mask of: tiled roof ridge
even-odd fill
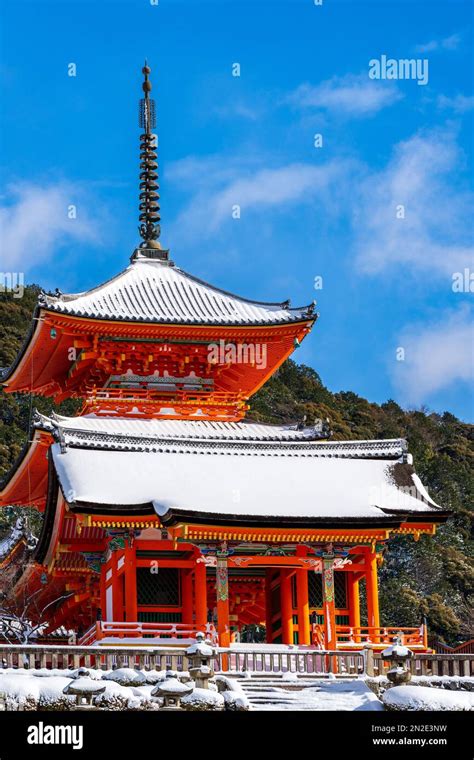
[[[33,426],[51,433],[55,439],[64,447],[138,451],[185,452],[191,450],[201,453],[227,453],[234,452],[249,455],[255,454],[278,455],[290,454],[306,456],[331,457],[387,458],[394,459],[407,458],[407,445],[405,439],[389,439],[350,441],[324,441],[301,437],[301,439],[282,439],[281,432],[277,438],[253,438],[188,436],[164,435],[156,434],[148,436],[128,433],[93,430],[84,430],[65,425],[53,417],[49,418],[36,412],[34,416]]]

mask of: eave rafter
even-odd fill
[[[288,357],[309,331],[315,319],[285,324],[241,325],[152,324],[101,320],[59,314],[42,308],[29,343],[4,381],[6,392],[39,392],[46,396],[53,396],[57,403],[69,397],[90,399],[85,405],[85,410],[126,413],[137,406],[140,414],[165,415],[169,406],[185,417],[206,414],[211,418],[241,419],[248,408],[246,402]],[[195,391],[191,395],[181,392],[162,394],[158,389],[148,390],[146,398],[128,393],[121,394],[105,388],[110,375],[132,369],[138,374],[156,371],[180,377],[186,377],[188,363],[197,377],[214,378],[214,385],[210,392]],[[265,345],[265,365],[253,362],[213,364],[208,361],[208,345],[221,342],[239,345]],[[162,350],[167,344],[171,348],[166,355]],[[200,344],[199,361],[196,355]]]

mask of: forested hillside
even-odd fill
[[[441,415],[423,411],[405,411],[392,400],[380,405],[371,403],[349,391],[334,393],[325,388],[315,370],[289,360],[252,400],[250,416],[253,420],[269,422],[295,422],[306,416],[308,423],[317,418],[328,418],[334,439],[407,438],[417,471],[431,495],[443,507],[453,510],[453,517],[432,537],[422,536],[417,543],[411,538],[393,538],[380,573],[380,591],[382,623],[386,625],[418,625],[426,616],[431,633],[451,642],[473,637],[474,555],[471,532],[473,500],[473,426],[462,422],[448,412]],[[26,441],[31,407],[36,407],[47,413],[53,408],[52,402],[38,397],[12,396],[0,392],[0,478],[6,474]],[[29,285],[22,299],[15,299],[10,295],[0,293],[0,367],[7,367],[12,363],[28,329],[39,287]],[[0,511],[0,538],[17,510]],[[73,414],[79,405],[78,401],[68,401],[59,408],[63,413]]]

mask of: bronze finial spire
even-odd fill
[[[144,77],[142,85],[144,96],[139,103],[139,125],[144,130],[140,137],[140,180],[139,231],[143,241],[140,248],[161,248],[158,239],[160,235],[160,210],[158,189],[157,136],[151,132],[156,127],[155,104],[154,100],[149,97],[152,87],[148,77],[151,71],[146,62],[142,70]]]

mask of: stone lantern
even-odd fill
[[[196,641],[186,650],[186,654],[189,661],[189,673],[195,682],[196,688],[209,689],[208,680],[214,676],[214,671],[210,664],[211,659],[215,654],[215,650],[207,643],[203,631],[196,633]]]
[[[386,675],[389,681],[395,686],[407,684],[411,679],[411,673],[408,667],[408,662],[413,656],[413,652],[402,643],[402,634],[400,633],[397,637],[394,644],[382,651],[381,656],[384,661],[390,662],[392,666]]]
[[[178,680],[176,672],[168,671],[165,678],[157,684],[157,686],[152,690],[151,695],[163,698],[164,703],[161,709],[169,711],[175,711],[183,709],[180,703],[181,699],[193,691],[193,686],[189,684],[185,684]]]
[[[74,695],[76,698],[75,710],[90,710],[94,709],[92,702],[93,697],[103,693],[107,689],[105,685],[91,679],[89,672],[86,669],[80,668],[75,678],[63,689],[63,693],[67,695]]]

